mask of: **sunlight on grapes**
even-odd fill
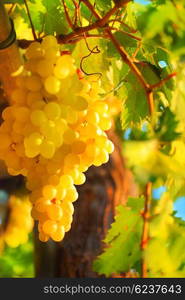
[[[70,230],[73,212],[73,202],[77,200],[78,196],[75,186],[85,183],[84,172],[92,165],[99,166],[109,161],[109,154],[113,152],[114,146],[107,136],[106,131],[110,129],[112,124],[112,116],[118,103],[116,97],[101,98],[98,94],[101,89],[100,81],[87,80],[85,77],[79,78],[73,57],[68,54],[60,55],[60,48],[54,36],[46,36],[41,43],[37,42],[31,43],[25,53],[26,60],[23,72],[16,78],[17,88],[12,91],[11,105],[3,110],[2,116],[4,121],[0,127],[0,138],[4,141],[0,146],[0,156],[6,163],[9,174],[14,175],[21,174],[27,178],[26,186],[31,192],[30,199],[33,205],[32,210],[32,217],[39,222],[39,239],[45,243],[50,237],[55,241],[61,241],[65,233]],[[19,241],[6,237],[7,243],[19,243]],[[52,54],[48,59],[48,53]]]

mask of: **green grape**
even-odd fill
[[[68,109],[66,114],[65,116],[67,123],[72,124],[76,123],[78,120],[78,112],[74,110]]]
[[[69,55],[63,55],[59,57],[57,61],[57,67],[61,68],[61,70],[64,70],[64,75],[66,72],[67,69],[69,74],[65,75],[65,77],[69,75],[73,75],[75,70],[74,63],[74,59]]]
[[[68,201],[64,201],[61,206],[64,212],[65,210],[66,214],[68,214],[72,215],[74,212],[74,207],[72,203]]]
[[[44,59],[40,61],[39,61],[37,65],[37,73],[42,77],[46,77],[50,76],[53,72],[53,62],[49,60],[45,59]]]
[[[42,227],[45,234],[51,235],[52,234],[56,232],[58,227],[56,221],[50,220],[48,220],[44,222]]]
[[[44,112],[40,110],[35,110],[31,113],[30,117],[33,125],[38,126],[40,126],[44,124],[47,120],[46,116]]]
[[[60,226],[56,231],[51,234],[52,239],[57,242],[61,241],[64,237],[65,231],[64,226]]]
[[[63,210],[61,206],[54,204],[53,203],[50,207],[49,206],[47,210],[47,214],[49,218],[50,219],[56,221],[60,220],[62,218],[63,214]]]
[[[58,45],[57,46],[57,41],[55,37],[50,35],[47,36],[43,39],[42,44],[41,44],[44,49],[47,50],[49,49],[47,48],[53,47],[57,47]]]
[[[53,62],[54,63],[55,63],[57,59],[60,55],[60,51],[59,51],[58,47],[54,47],[56,46],[47,48],[47,51],[45,53],[45,59]]]
[[[0,133],[0,141],[2,141],[0,144],[0,150],[3,149],[7,149],[10,145],[12,142],[11,138],[8,134],[2,133]]]
[[[43,192],[42,190],[44,198],[48,199],[52,199],[56,197],[57,191],[52,185],[46,185],[45,187],[44,185]]]
[[[110,101],[100,100],[101,86],[99,81],[90,78],[86,79],[82,78],[76,68],[74,60],[71,55],[60,55],[60,48],[55,37],[46,35],[41,43],[33,42],[26,51],[26,60],[23,73],[16,78],[16,86],[11,95],[11,104],[2,113],[3,122],[0,126],[0,139],[4,142],[0,143],[0,159],[4,160],[10,174],[15,175],[23,174],[26,178],[26,186],[30,191],[30,200],[32,204],[32,217],[38,221],[39,237],[40,241],[47,242],[50,238],[56,241],[61,241],[64,237],[65,232],[70,231],[74,210],[72,202],[77,201],[78,195],[75,185],[83,184],[86,180],[84,173],[92,165],[98,166],[108,161],[109,155],[115,149],[112,143],[107,137],[105,131],[111,127],[111,111],[107,103],[115,104]],[[23,230],[20,234],[20,242],[25,241],[27,237]],[[11,245],[17,245],[13,236]],[[12,233],[6,238],[9,242]]]
[[[32,141],[28,138],[30,137],[24,139],[24,141],[25,153],[28,158],[32,158],[37,156],[38,154],[39,156],[40,150],[40,146],[37,145],[33,146]]]
[[[46,91],[50,94],[56,94],[60,91],[61,85],[61,84],[60,80],[53,76],[50,76],[46,78],[44,84]]]
[[[75,202],[78,198],[78,194],[75,188],[70,188],[69,190],[68,188],[66,195],[65,200],[71,202]]]
[[[105,147],[106,151],[110,154],[114,151],[114,144],[109,140],[107,140],[106,143]]]
[[[55,152],[55,147],[54,143],[50,141],[44,140],[40,148],[40,152],[43,157],[49,159],[51,159],[53,156]]]
[[[92,110],[90,111],[89,111],[86,117],[87,121],[88,122],[92,124],[98,124],[100,121],[100,117],[98,113]]]
[[[14,103],[21,105],[25,103],[25,99],[27,96],[27,90],[24,89],[20,87],[20,88],[15,89],[12,93],[11,96],[11,101]]]
[[[20,106],[19,108],[18,106],[14,113],[15,117],[18,122],[26,122],[29,118],[30,112],[28,108],[23,106]]]
[[[47,242],[49,240],[49,236],[44,233],[45,232],[40,232],[39,235],[39,240],[42,242]]]
[[[8,122],[13,120],[14,118],[13,110],[12,106],[9,106],[5,108],[2,113],[2,118],[3,120]],[[1,128],[2,130],[2,125],[6,124],[8,123],[2,123]]]
[[[26,103],[29,107],[30,106],[35,102],[43,101],[43,103],[44,103],[42,95],[40,92],[29,92],[27,95],[26,99]],[[25,103],[25,98],[24,101]]]
[[[102,149],[99,154],[98,157],[96,157],[93,163],[95,166],[99,166],[107,162],[108,162],[109,158],[108,152],[106,150]]]
[[[102,116],[100,120],[99,125],[102,130],[106,131],[110,129],[112,125],[112,121],[108,118],[106,117],[108,116]]]
[[[85,183],[86,178],[84,174],[80,172],[78,177],[76,179],[74,183],[77,185],[80,185]]]
[[[42,87],[42,83],[39,76],[36,75],[32,75],[28,77],[27,76],[25,84],[27,89],[33,92],[38,92]]]
[[[73,130],[69,128],[70,129],[67,129],[64,133],[63,137],[64,143],[68,144],[72,144],[78,137],[79,136],[78,132],[76,132]]]
[[[74,107],[72,108],[78,111],[82,111],[87,109],[88,105],[88,103],[86,99],[80,96],[75,100],[75,101],[72,106]]]
[[[105,102],[101,101],[97,101],[93,103],[92,106],[94,110],[95,111],[100,114],[104,114],[105,113],[108,111],[108,104]]]
[[[76,140],[72,145],[72,152],[76,154],[81,154],[85,151],[86,147],[86,143],[80,140]]]
[[[38,42],[34,42],[33,44],[32,42],[26,51],[25,55],[27,59],[39,58],[43,56],[43,51],[40,43]]]
[[[49,121],[43,123],[40,128],[41,131],[44,136],[48,139],[52,140],[55,135],[56,131],[56,127],[54,122],[50,120],[47,120]]]
[[[48,119],[52,120],[56,120],[60,118],[61,112],[61,110],[60,105],[55,102],[49,102],[49,103],[45,105],[44,110],[45,113],[48,118]]]
[[[60,186],[64,188],[68,188],[72,187],[73,183],[73,180],[71,176],[69,175],[63,175],[62,177],[61,175],[60,182]]]
[[[70,70],[67,66],[63,65],[65,66],[61,66],[57,65],[56,67],[55,65],[54,72],[53,70],[55,77],[56,77],[60,79],[63,79],[69,76],[70,72]]]
[[[42,144],[43,140],[43,136],[38,132],[33,132],[29,137],[30,144],[34,145],[33,146],[33,147],[38,146],[40,146]]]

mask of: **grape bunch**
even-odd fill
[[[26,185],[30,192],[30,200],[33,206],[32,211],[33,218],[39,221],[39,239],[45,243],[50,237],[55,241],[61,241],[65,233],[70,230],[74,210],[73,203],[78,197],[75,185],[83,184],[86,180],[84,173],[91,165],[98,166],[109,161],[109,155],[114,149],[113,143],[109,140],[106,133],[111,127],[111,115],[110,108],[105,99],[100,94],[102,90],[100,81],[84,78],[75,65],[75,61],[69,52],[61,50],[54,36],[46,36],[41,43],[33,42],[24,53],[26,59],[23,72],[16,79],[17,88],[12,92],[10,105],[2,113],[3,122],[0,127],[0,158],[4,160],[7,166],[9,174],[14,175],[23,174],[26,178]]]
[[[15,195],[11,195],[9,201],[9,208],[8,206],[9,212],[7,218],[7,224],[5,228],[0,234],[0,250],[2,251],[4,247],[5,244],[13,248],[25,243],[28,241],[28,237],[33,228],[33,220],[31,216],[31,204],[27,196],[22,197],[19,197]]]

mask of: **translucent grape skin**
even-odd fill
[[[32,204],[32,217],[38,221],[39,239],[43,242],[47,242],[50,238],[57,242],[61,241],[64,237],[66,232],[70,230],[74,211],[73,202],[77,201],[78,195],[75,185],[84,184],[86,179],[84,172],[92,165],[99,166],[108,161],[109,155],[114,151],[114,146],[107,136],[106,131],[110,129],[112,121],[112,117],[107,101],[99,96],[101,92],[101,85],[78,76],[78,72],[72,55],[68,54],[60,55],[60,48],[54,36],[45,36],[41,42],[32,42],[25,53],[27,59],[23,73],[16,78],[17,87],[12,91],[11,105],[4,110],[2,114],[3,122],[0,126],[0,138],[3,142],[0,146],[0,159],[4,160],[10,173],[14,175],[21,174],[26,177],[26,186],[30,192],[30,200]],[[16,241],[12,238],[12,244],[17,245]]]
[[[31,217],[31,203],[30,203],[27,195],[19,197],[15,195],[11,195],[9,201],[9,213],[7,221],[7,226],[2,230],[1,231],[0,239],[1,249],[1,251],[5,244],[12,248],[14,248],[27,242],[28,240],[29,233],[32,231],[33,227],[33,220]]]

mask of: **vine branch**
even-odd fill
[[[62,0],[63,5],[66,18],[67,21],[69,26],[70,26],[71,29],[75,28],[74,27],[73,23],[69,15],[67,6],[64,0]]]
[[[142,214],[143,218],[143,230],[141,239],[141,243],[140,247],[143,252],[146,248],[148,244],[149,238],[149,222],[150,214],[151,198],[152,188],[152,184],[153,183],[149,182],[146,184],[145,199],[145,203],[144,210]],[[147,278],[147,266],[144,258],[142,258],[141,273],[142,273],[141,276],[143,278]]]
[[[27,0],[24,0],[24,2],[27,13],[30,23],[30,25],[31,27],[34,40],[37,40],[37,37],[34,27],[31,16],[28,5]]]

